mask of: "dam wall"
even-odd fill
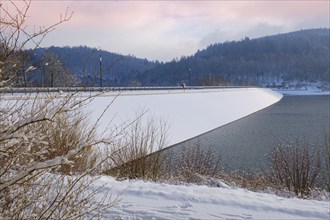
[[[87,106],[86,111],[91,117],[90,121],[95,121],[103,114],[99,124],[98,131],[110,130],[113,134],[132,125],[139,120],[146,125],[148,121],[152,120],[157,124],[159,122],[166,126],[166,146],[170,146],[200,135],[265,108],[277,102],[282,98],[281,94],[270,89],[260,88],[220,88],[218,89],[163,90],[133,91],[124,91],[120,92],[116,91],[106,92],[96,98]]]

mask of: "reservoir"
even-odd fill
[[[271,148],[280,144],[286,144],[298,140],[306,142],[312,147],[322,150],[325,142],[325,136],[329,133],[330,127],[330,96],[326,95],[320,96],[285,96],[278,102],[271,106],[245,117],[218,128],[194,138],[173,146],[165,150],[173,153],[181,146],[191,147],[196,146],[196,143],[203,148],[210,147],[215,155],[221,154],[221,165],[228,171],[240,170],[249,171],[254,171],[265,167],[266,163],[265,157]]]

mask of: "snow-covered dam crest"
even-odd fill
[[[99,129],[106,129],[110,123],[110,127],[119,127],[132,122],[141,115],[143,115],[143,120],[161,120],[167,125],[167,146],[173,145],[197,136],[231,122],[263,109],[277,102],[282,98],[281,94],[269,89],[261,88],[226,88],[224,89],[174,90],[133,91],[115,92],[108,92],[94,99],[90,104],[87,109],[91,114],[92,120],[96,120],[111,102],[111,105],[102,118]]]

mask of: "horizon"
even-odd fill
[[[147,1],[71,1],[32,1],[28,14],[27,23],[31,31],[36,28],[50,25],[57,22],[61,15],[64,15],[66,10],[74,13],[72,18],[59,26],[46,37],[40,47],[61,46],[86,46],[124,55],[132,55],[136,57],[153,61],[161,61],[166,62],[186,56],[190,56],[199,50],[204,49],[210,44],[241,40],[247,37],[251,39],[309,29],[329,28],[329,5],[329,1],[209,1],[157,1],[153,2]]]

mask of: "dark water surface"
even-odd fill
[[[319,148],[324,144],[325,135],[330,129],[330,96],[284,96],[280,102],[244,118],[218,128],[195,138],[169,148],[168,151],[173,152],[181,146],[179,145],[192,146],[197,142],[201,146],[206,147],[210,146],[216,154],[221,152],[222,158],[222,164],[226,170],[242,170],[253,171],[265,166],[266,162],[265,157],[270,148],[279,144],[284,144],[299,139],[307,142],[314,147]]]

